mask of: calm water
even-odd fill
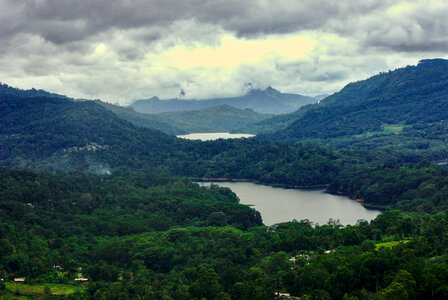
[[[220,133],[193,133],[185,135],[178,135],[177,137],[186,139],[195,140],[201,140],[203,141],[220,139],[221,138],[225,139],[242,138],[247,138],[255,136],[251,134],[233,134],[226,132],[222,132]]]
[[[358,219],[364,219],[369,221],[378,215],[381,211],[366,209],[359,203],[344,196],[333,195],[324,192],[324,190],[307,190],[277,188],[245,182],[213,182],[223,187],[229,187],[240,199],[240,203],[245,204],[253,204],[253,207],[260,212],[265,225],[271,225],[282,222],[290,221],[294,219],[299,220],[307,219],[315,223],[323,224],[327,223],[330,218],[339,219],[341,224],[345,225],[350,224],[356,224]],[[208,182],[200,184],[207,185],[212,184]]]

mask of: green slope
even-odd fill
[[[326,149],[307,146],[282,145],[247,139],[229,140],[220,140],[212,142],[189,141],[169,136],[157,130],[136,126],[120,118],[97,103],[90,101],[77,102],[70,99],[2,97],[0,103],[1,152],[0,161],[1,165],[69,172],[85,170],[97,173],[124,172],[131,170],[154,171],[194,177],[216,177],[245,178],[263,182],[291,185],[311,185],[328,183],[329,179],[339,170],[343,156]]]
[[[188,131],[177,127],[173,124],[168,122],[163,118],[159,117],[160,116],[136,112],[133,108],[129,107],[124,107],[107,103],[98,100],[94,102],[99,104],[105,108],[111,111],[119,117],[135,125],[140,127],[151,128],[159,130],[167,134],[177,135],[184,134],[188,133]]]
[[[173,112],[167,113],[162,113],[155,115],[161,119],[189,132],[228,132],[246,125],[250,123],[256,122],[270,117],[272,115],[257,113],[250,109],[239,109],[226,105],[207,108],[196,111]]]
[[[392,150],[399,148],[406,150],[415,151],[425,157],[432,159],[447,158],[446,145],[448,141],[446,133],[448,126],[448,62],[444,60],[427,60],[421,62],[416,66],[410,66],[374,76],[366,80],[349,84],[339,92],[327,97],[318,104],[300,109],[293,115],[289,115],[289,119],[281,124],[275,119],[271,120],[273,124],[269,125],[270,119],[263,121],[265,125],[273,127],[287,126],[272,133],[266,128],[260,138],[272,141],[292,142],[304,142],[342,148],[346,147],[377,148]],[[400,130],[389,130],[396,127]],[[293,122],[290,117],[296,118]]]

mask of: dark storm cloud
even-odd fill
[[[446,52],[448,49],[448,16],[446,8],[429,10],[428,7],[422,6],[399,17],[394,16],[382,19],[373,26],[369,24],[362,26],[367,35],[363,42],[364,47],[374,47],[402,52],[426,52],[435,51]]]
[[[175,0],[153,1],[120,1],[100,0],[90,1],[80,0],[76,1],[68,0],[45,0],[41,1],[25,0],[23,1],[2,1],[3,14],[2,19],[2,35],[7,36],[20,32],[27,32],[37,34],[56,44],[83,39],[90,35],[113,28],[125,29],[167,25],[178,20],[195,19],[199,22],[217,24],[228,30],[234,31],[240,36],[253,36],[270,33],[285,33],[305,29],[321,28],[329,19],[361,15],[384,6],[385,2],[369,1],[362,1],[354,7],[343,1],[334,2],[324,1],[283,1],[197,0],[179,1]]]
[[[440,11],[435,14],[417,11],[410,22],[400,22],[400,17],[395,18],[395,23],[379,17],[367,27],[359,23],[363,16],[383,10],[397,2],[391,1],[360,1],[356,4],[352,1],[293,1],[289,0],[279,1],[201,0],[128,1],[91,0],[41,0],[8,1],[2,0],[1,33],[2,39],[6,39],[17,33],[26,33],[35,34],[55,44],[62,44],[86,39],[94,35],[114,28],[119,29],[152,28],[157,26],[160,30],[176,21],[194,19],[197,23],[213,24],[235,33],[241,37],[255,37],[266,34],[283,33],[317,29],[337,33],[343,36],[355,35],[359,31],[367,33],[360,38],[366,47],[375,46],[402,51],[429,51],[434,48],[440,50],[446,46],[447,27],[446,22],[446,11]],[[413,40],[412,29],[416,23],[424,34],[418,40]],[[391,25],[408,30],[398,37],[390,34]],[[160,38],[159,33],[151,32],[147,38],[154,40]],[[388,34],[392,37],[388,40]]]

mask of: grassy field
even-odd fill
[[[403,241],[398,241],[384,242],[375,244],[377,250],[382,247],[389,248],[391,248],[401,243],[406,243],[410,241],[408,240],[401,240]]]
[[[54,284],[50,283],[42,284],[35,284],[31,285],[22,283],[6,282],[5,285],[8,292],[14,293],[18,290],[21,295],[42,295],[44,292],[44,288],[48,287],[53,295],[67,295],[72,294],[78,291],[83,291],[83,287],[65,284]],[[13,298],[16,299],[18,298]]]
[[[382,124],[382,127],[380,131],[373,131],[365,132],[361,134],[353,135],[353,137],[358,138],[362,138],[371,137],[377,135],[383,135],[400,134],[405,126],[402,124]]]

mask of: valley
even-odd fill
[[[246,109],[221,106],[188,111],[147,114],[95,100],[79,100],[39,90],[21,90],[2,83],[0,89],[1,134],[0,171],[0,279],[0,297],[62,297],[80,299],[274,299],[279,292],[314,299],[390,299],[391,294],[403,299],[407,297],[443,299],[448,289],[448,237],[448,168],[434,164],[428,160],[446,161],[447,157],[445,125],[448,121],[447,62],[436,60],[380,74],[366,80],[351,84],[316,104],[308,104],[289,114],[272,116]],[[233,135],[213,132],[223,123],[246,126],[241,119],[247,120],[247,128],[257,128],[256,137],[224,139]],[[201,178],[244,179],[245,182],[222,182],[206,186],[194,182]],[[211,129],[197,140],[175,137],[205,128]],[[280,187],[326,186],[326,190],[299,190]],[[270,89],[254,92],[280,96]]]

